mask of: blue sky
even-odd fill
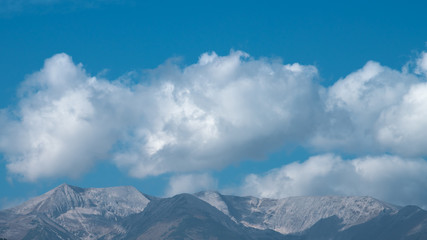
[[[292,195],[370,195],[393,203],[427,206],[427,183],[426,142],[427,118],[425,100],[427,20],[424,1],[410,1],[403,4],[397,1],[330,1],[326,4],[315,1],[219,1],[204,3],[197,1],[91,1],[18,1],[0,0],[0,153],[0,208],[8,207],[45,192],[63,182],[84,187],[104,187],[122,185],[133,185],[143,192],[158,196],[209,189],[215,189],[227,193],[265,197],[284,197]]]

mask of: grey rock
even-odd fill
[[[158,198],[146,195],[131,187],[93,188],[81,188],[64,184],[52,190],[13,208],[0,211],[0,237],[10,240],[33,239],[37,240],[62,239],[66,240],[83,239],[87,240],[98,239],[239,239],[327,240],[377,239],[382,240],[416,240],[427,239],[427,211],[415,206],[400,207],[392,205],[370,197],[317,196],[307,197],[293,197],[281,199],[261,199],[253,197],[241,197],[221,194],[217,192],[201,192],[193,194],[180,194],[170,198]]]

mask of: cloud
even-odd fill
[[[427,153],[424,147],[427,143],[422,134],[427,131],[427,114],[425,76],[416,72],[423,68],[425,53],[421,56],[414,71],[396,71],[372,61],[327,88],[317,84],[318,74],[316,67],[297,64],[286,64],[266,58],[255,59],[240,51],[235,51],[226,56],[219,56],[214,53],[202,54],[197,63],[185,67],[169,62],[147,72],[141,80],[136,79],[126,80],[130,75],[114,81],[92,76],[85,71],[82,64],[75,64],[67,54],[58,54],[46,60],[42,69],[28,77],[23,83],[18,95],[20,102],[14,107],[0,111],[0,151],[4,154],[9,172],[32,182],[40,178],[66,176],[76,177],[84,173],[99,161],[110,160],[133,176],[140,178],[167,173],[181,173],[222,168],[232,163],[248,159],[265,159],[270,152],[287,145],[300,145],[314,152],[352,153],[358,156],[389,153],[406,158],[426,157]]]
[[[419,133],[427,130],[426,126],[427,116],[422,114],[425,108],[423,101],[425,81],[423,77],[416,74],[404,71],[398,71],[382,66],[378,63],[370,61],[362,68],[339,80],[330,87],[322,91],[324,107],[324,116],[323,121],[319,122],[319,128],[310,140],[312,146],[318,149],[325,150],[359,154],[379,153],[388,152],[405,156],[414,157],[426,156],[427,152],[421,145],[424,141]]]
[[[311,80],[318,74],[313,66],[285,65],[265,59],[257,60],[251,58],[245,53],[237,51],[221,58],[214,53],[201,55],[199,62],[182,69],[173,64],[166,64],[150,72],[148,81],[133,83],[129,81],[110,81],[93,77],[86,73],[81,64],[74,64],[67,54],[59,54],[47,59],[43,68],[29,77],[22,85],[19,104],[16,108],[3,110],[1,120],[4,127],[0,131],[0,148],[8,162],[8,170],[31,181],[46,177],[69,176],[75,177],[86,171],[95,163],[103,159],[112,159],[120,167],[128,170],[131,176],[142,177],[170,172],[181,172],[224,167],[232,162],[248,158],[261,159],[271,150],[289,142],[299,141],[307,137],[313,129],[318,98],[316,85]]]
[[[138,86],[135,92],[136,102],[142,104],[134,112],[141,112],[143,121],[136,125],[132,135],[126,139],[126,149],[115,154],[114,159],[117,164],[129,168],[132,176],[140,177],[174,171],[190,171],[204,169],[219,168],[242,159],[261,159],[270,151],[287,142],[294,142],[306,137],[313,125],[317,89],[312,80],[317,70],[312,66],[284,65],[263,60],[250,59],[244,52],[233,52],[228,56],[220,57],[215,54],[203,54],[198,63],[179,70],[174,66],[165,66],[153,71],[157,78],[152,80],[153,84],[149,86]]]
[[[427,144],[427,140],[423,133],[427,131],[427,83],[418,83],[420,84],[413,85],[405,95],[400,103],[382,112],[378,122],[377,139],[388,149],[395,149],[394,151],[403,155],[418,156],[427,156],[427,150],[425,147]]]
[[[243,184],[238,191],[241,195],[250,195],[268,198],[281,198],[291,196],[322,195],[366,195],[375,197],[382,200],[397,204],[415,204],[425,207],[427,206],[427,194],[425,190],[427,183],[427,162],[421,159],[406,159],[395,156],[386,155],[370,157],[366,157],[344,160],[339,156],[331,154],[324,154],[311,157],[307,160],[303,162],[294,162],[260,175],[251,174],[246,177]]]
[[[59,54],[45,61],[44,69],[32,75],[23,84],[20,94],[21,98],[18,109],[14,109],[11,114],[3,114],[1,119],[3,128],[0,132],[0,148],[5,154],[8,163],[7,167],[10,172],[18,174],[31,181],[44,177],[70,176],[75,177],[88,169],[98,160],[108,157],[109,150],[117,138],[122,126],[117,126],[117,122],[124,121],[121,117],[116,115],[119,105],[114,105],[114,98],[126,95],[125,90],[110,83],[87,76],[81,65],[74,65],[70,57],[65,54]]]
[[[217,181],[210,175],[206,173],[201,174],[189,174],[172,176],[169,181],[169,183],[165,193],[166,196],[173,196],[177,194],[184,193],[195,193],[199,191],[203,191],[217,189]]]
[[[415,72],[419,74],[423,74],[422,73],[427,75],[427,52],[422,52],[419,58],[417,59]]]

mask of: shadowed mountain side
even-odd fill
[[[398,240],[402,239],[409,240],[423,240],[427,239],[427,211],[415,206],[407,206],[399,210],[398,214],[390,215],[381,215],[363,224],[355,226],[338,234],[338,240],[357,239],[365,239],[388,240]]]
[[[227,216],[207,203],[190,194],[180,194],[173,197],[151,202],[142,213],[129,217],[124,224],[129,232],[124,239],[225,239],[277,239],[292,240],[298,238],[291,236],[285,236],[271,230],[260,230],[248,228],[234,222]]]
[[[291,197],[280,199],[275,199],[248,197],[242,197],[227,195],[222,195],[216,192],[201,192],[194,195],[207,202],[222,212],[236,221],[246,226],[261,229],[271,229],[284,234],[298,234],[310,228],[319,221],[334,216],[342,220],[342,229],[346,229],[350,227],[363,223],[385,212],[392,214],[398,211],[399,207],[394,206],[371,197],[347,196],[319,196]]]
[[[427,212],[415,206],[406,206],[398,211],[396,214],[390,214],[384,213],[362,224],[354,226],[341,232],[340,229],[343,225],[341,220],[335,216],[318,221],[315,225],[303,233],[302,234],[304,240],[355,240],[364,239],[387,240],[423,240],[427,239]]]

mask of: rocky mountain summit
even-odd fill
[[[427,211],[415,206],[398,207],[369,197],[320,196],[300,197],[293,197],[281,199],[264,199],[226,195],[215,192],[201,192],[193,194],[181,194],[168,198],[156,198],[142,193],[133,187],[91,188],[86,189],[64,184],[48,192],[11,209],[0,211],[0,237],[10,240],[19,239],[83,239],[87,240],[98,239],[287,239],[291,240],[332,239],[340,240],[355,239],[421,239],[427,239]]]
[[[342,229],[346,229],[352,226],[363,223],[377,216],[382,213],[388,213],[392,214],[398,212],[398,207],[380,201],[370,197],[351,197],[327,196],[292,197],[281,199],[262,199],[250,197],[224,196],[214,192],[202,192],[195,195],[202,199],[243,225],[259,229],[271,229],[283,234],[296,233],[302,232],[311,227],[320,220],[334,216],[342,220]]]

